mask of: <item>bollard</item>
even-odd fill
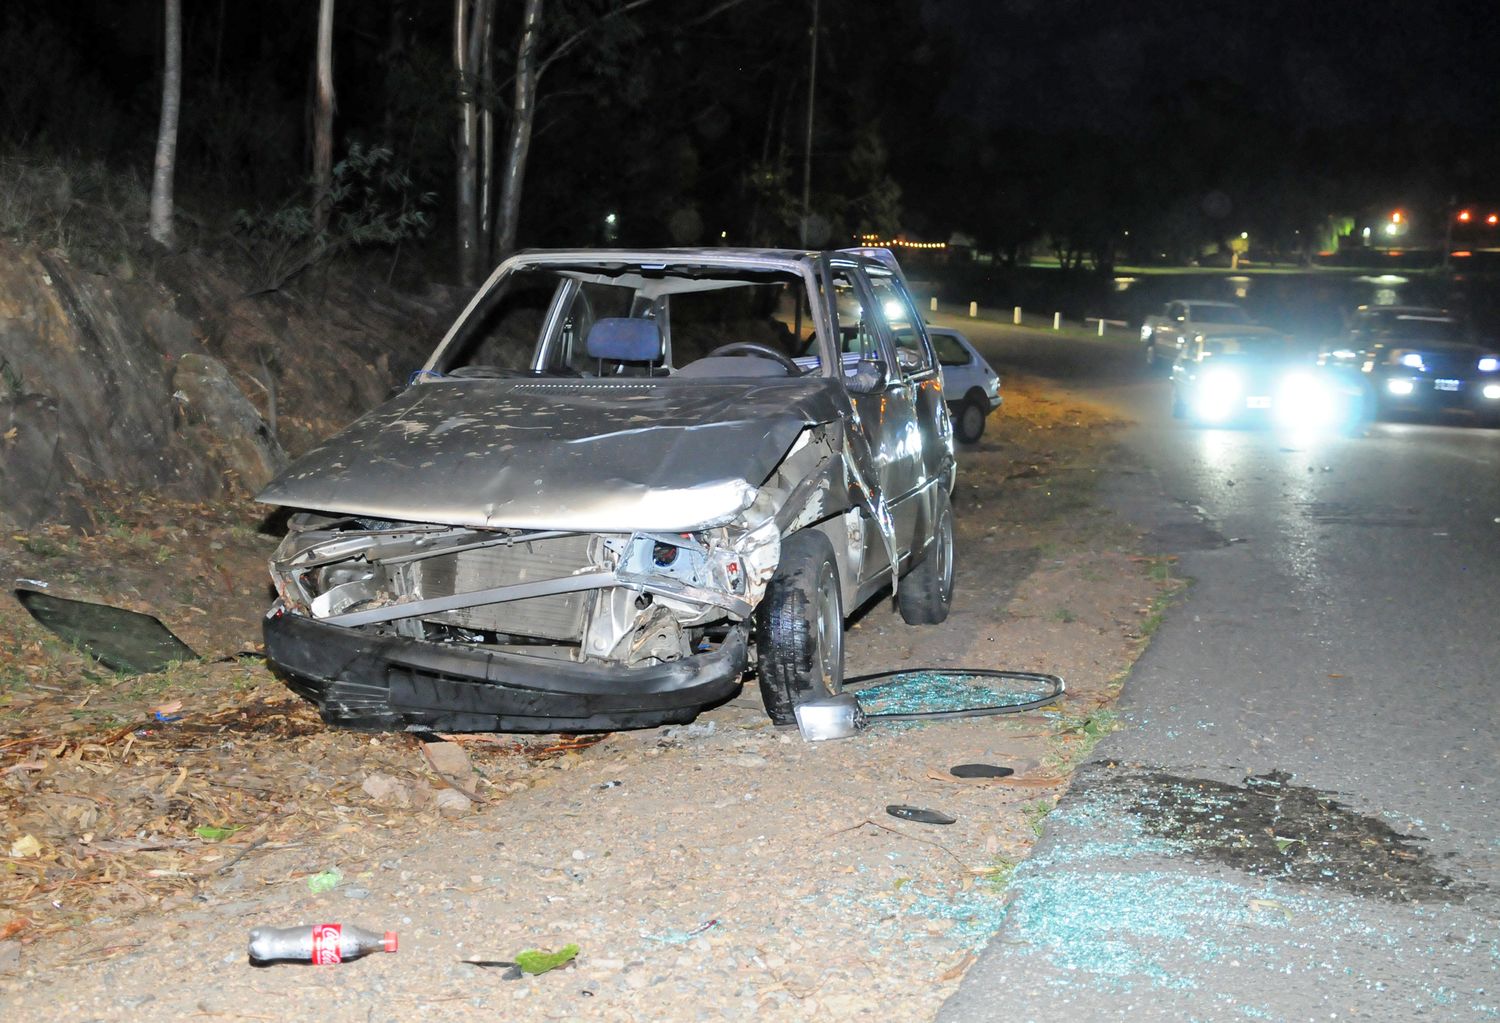
[[[1014,307],[1013,314],[1013,324],[1019,326],[1022,322],[1022,307],[1018,305]]]
[[[1103,318],[1100,318],[1098,322],[1097,336],[1103,338],[1105,331],[1105,322]]]
[[[977,302],[972,301],[969,305],[969,316],[972,318],[977,317],[978,313],[978,307]]]
[[[938,301],[935,296],[930,299],[930,311],[934,313],[938,312]]]
[[[1053,321],[1053,330],[1055,331],[1060,330],[1061,322],[1061,313],[1055,311]]]

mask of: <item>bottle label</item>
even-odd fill
[[[312,934],[312,963],[322,965],[340,964],[341,960],[341,925],[334,924],[315,925]]]

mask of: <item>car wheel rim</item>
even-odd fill
[[[841,673],[843,633],[837,579],[831,567],[826,565],[819,578],[817,620],[817,664],[823,687],[831,695],[841,691],[842,686]]]
[[[941,598],[946,604],[952,592],[954,565],[953,555],[954,541],[951,512],[945,510],[940,528],[935,555],[939,558],[938,569],[938,578],[940,582]]]

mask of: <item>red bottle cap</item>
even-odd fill
[[[387,931],[384,935],[384,951],[390,953],[396,953],[398,945],[397,933]]]

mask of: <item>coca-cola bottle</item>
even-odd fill
[[[250,931],[249,956],[253,962],[303,961],[321,965],[335,964],[381,950],[391,953],[397,952],[397,936],[395,932],[380,933],[353,925],[321,924],[320,925],[279,928],[260,927]]]

